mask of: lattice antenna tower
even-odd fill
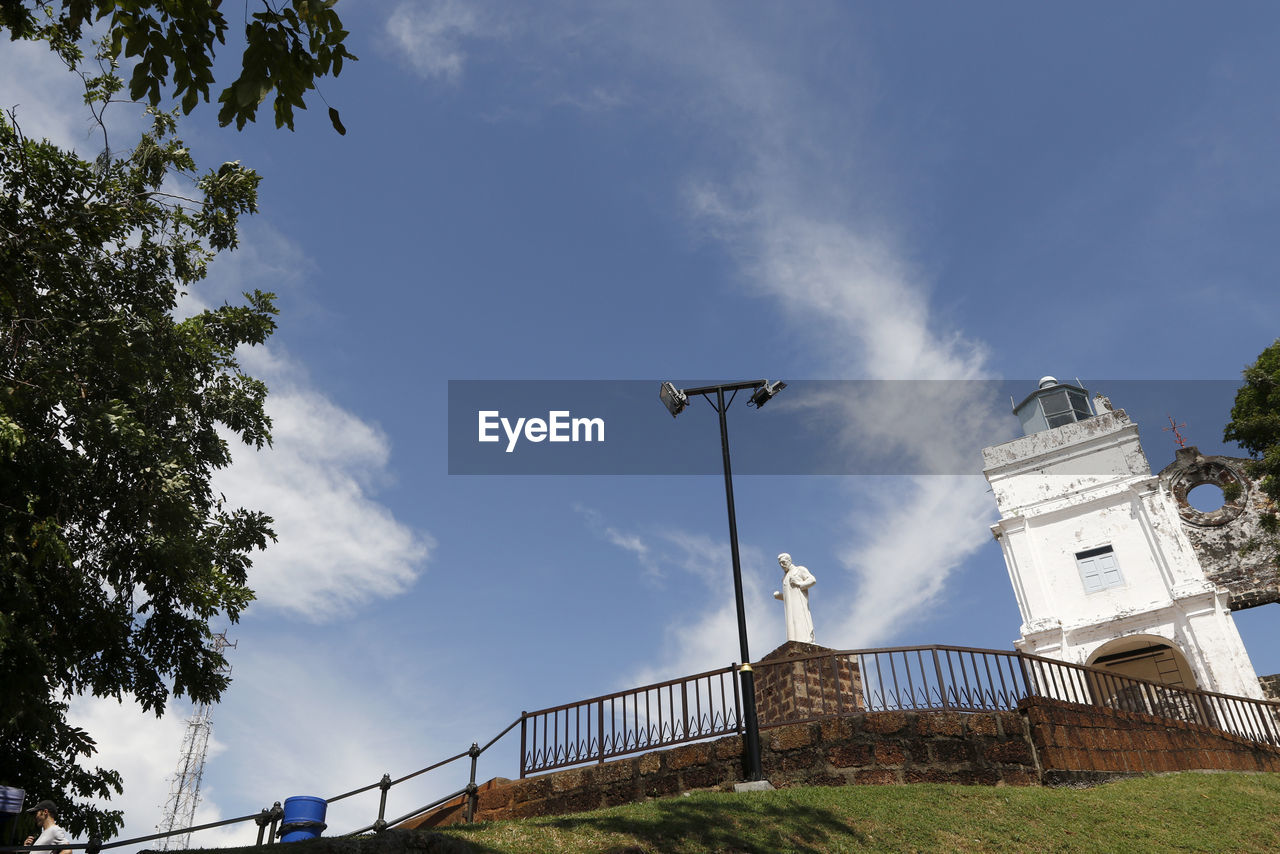
[[[193,825],[199,797],[212,721],[211,706],[207,703],[200,703],[187,721],[177,772],[170,778],[171,787],[157,831],[168,832]],[[157,851],[185,850],[190,847],[190,833],[165,837],[158,841]],[[228,642],[225,632],[219,632],[212,637],[212,648],[219,653],[228,648],[236,648],[238,642]],[[231,664],[225,663],[218,671],[223,674],[231,673]]]

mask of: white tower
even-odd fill
[[[1002,517],[991,529],[1001,545],[1023,622],[1017,648],[1032,654],[1113,669],[1126,675],[1166,684],[1261,699],[1258,679],[1230,614],[1227,591],[1210,583],[1183,528],[1173,497],[1152,472],[1140,445],[1137,425],[1103,398],[1095,415],[1084,389],[1045,376],[1039,388],[1014,408],[1027,435],[983,450],[984,473],[992,487]]]
[[[193,826],[198,803],[209,738],[212,727],[211,708],[208,703],[200,703],[187,721],[178,767],[171,781],[171,789],[165,804],[162,820],[157,829],[160,833]],[[158,851],[182,851],[190,848],[190,833],[164,837],[158,843]],[[214,649],[219,653],[228,647],[235,648],[237,644],[226,640],[225,631],[212,636]],[[224,665],[220,672],[230,673],[230,665]]]

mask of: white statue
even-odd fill
[[[803,566],[793,565],[790,554],[784,553],[777,557],[783,572],[783,590],[774,592],[773,597],[783,601],[788,641],[815,643],[814,629],[808,601],[810,588],[816,583],[815,577]]]

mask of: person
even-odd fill
[[[784,553],[777,557],[783,572],[783,590],[774,592],[773,597],[783,601],[788,641],[815,642],[814,630],[809,605],[809,590],[816,582],[815,577],[803,566],[793,565],[790,554]]]
[[[34,814],[37,825],[41,830],[39,836],[27,836],[24,845],[69,845],[71,841],[67,833],[56,822],[57,807],[51,800],[42,800],[26,812]],[[48,849],[55,854],[72,854],[71,848],[64,849]]]

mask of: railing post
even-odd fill
[[[744,728],[742,710],[741,697],[739,683],[737,676],[738,667],[736,662],[731,665],[733,676],[730,681],[732,682],[734,691],[736,732],[742,734]]]
[[[1273,726],[1276,720],[1275,715],[1275,709],[1269,705],[1263,705],[1260,709],[1263,719],[1267,739],[1270,744],[1275,745],[1278,743]]]
[[[681,682],[680,686],[682,698],[682,738],[689,738],[689,723],[687,693],[687,682]]]
[[[1016,655],[1026,694],[1024,699],[1028,699],[1033,696],[1037,696],[1038,694],[1029,674],[1023,652],[1019,650]]]
[[[527,772],[527,726],[528,714],[526,711],[522,711],[520,720],[521,724],[521,737],[520,760],[519,764],[520,770],[520,778],[525,779]]]
[[[943,708],[944,710],[949,709],[949,703],[943,674],[938,656],[938,652],[937,647],[932,647],[931,650]]]
[[[283,810],[281,805],[278,801],[273,804],[270,813],[270,833],[267,845],[275,845],[277,831],[279,823],[283,817]]]
[[[481,752],[477,743],[473,742],[469,751],[471,759],[470,779],[467,788],[468,797],[465,818],[466,823],[473,823],[478,799],[478,788],[476,782],[478,758]]]
[[[381,791],[380,802],[377,820],[374,822],[373,829],[375,833],[382,833],[388,826],[385,820],[385,811],[388,793],[392,783],[389,773],[384,773],[379,785]]]
[[[597,740],[599,747],[599,756],[598,763],[602,765],[605,761],[606,746],[605,748],[604,723],[604,701],[600,700],[598,704],[597,733]]]
[[[272,818],[272,810],[268,808],[263,808],[260,813],[255,819],[258,829],[256,845],[261,847],[267,827],[271,822]]]

